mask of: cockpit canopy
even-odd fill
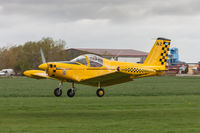
[[[79,56],[71,60],[71,62],[77,62],[87,66],[88,65],[87,60],[85,56],[81,55],[82,56]]]
[[[91,54],[87,54],[79,56],[78,57],[70,61],[75,62],[77,62],[82,64],[86,66],[95,67],[102,67],[103,65],[103,58],[99,56]]]

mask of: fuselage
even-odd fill
[[[60,80],[61,82],[66,81],[71,82],[75,82],[84,84],[98,86],[96,85],[101,84],[101,86],[105,86],[122,83],[130,81],[136,78],[159,75],[163,74],[166,69],[165,68],[167,61],[171,40],[164,38],[157,38],[157,39],[146,59],[144,63],[142,64],[124,62],[114,61],[103,58],[96,55],[90,54],[82,55],[70,61],[50,62],[42,61],[45,62],[38,67],[44,71],[38,70],[33,70],[25,71],[24,74],[29,77],[38,79],[45,78],[51,78]]]
[[[50,62],[46,62],[43,53],[41,49],[42,62],[44,63],[39,66],[40,70],[28,70],[23,73],[28,77],[39,79],[43,79],[50,78],[60,80],[59,86],[54,91],[55,96],[62,96],[62,90],[61,90],[63,82],[72,82],[72,88],[67,91],[67,95],[72,98],[75,94],[75,90],[74,83],[87,84],[85,85],[97,86],[98,88],[96,92],[97,96],[102,97],[104,94],[104,90],[101,88],[104,86],[114,85],[131,81],[135,78],[139,78],[143,77],[160,75],[164,73],[166,64],[167,63],[168,53],[170,46],[171,40],[164,38],[157,38],[157,39],[148,55],[143,64],[132,63],[115,61],[110,60],[91,54],[82,55],[70,61]]]
[[[131,63],[116,61],[109,60],[95,55],[90,54],[88,55],[83,55],[76,58],[70,61],[50,62],[43,64],[42,63],[39,67],[40,69],[47,70],[48,74],[50,77],[64,81],[73,81],[89,85],[97,85],[100,81],[103,86],[112,85],[117,83],[121,83],[125,82],[130,81],[135,78],[143,77],[147,76],[151,76],[161,74],[151,69],[156,67],[154,66],[147,66],[143,64]],[[97,78],[102,76],[105,75],[105,78],[99,78],[97,82],[97,80],[88,80],[90,79]],[[106,75],[116,72],[115,73],[115,75],[110,76],[106,76]]]

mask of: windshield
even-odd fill
[[[87,55],[83,55],[79,56],[76,58],[70,61],[75,62],[77,62],[82,64],[88,66],[87,60],[86,57],[89,59],[90,67],[102,67],[103,65],[103,58],[99,56],[91,54],[85,54]]]
[[[90,54],[85,55],[89,58],[90,66],[91,67],[102,67],[103,65],[103,61],[102,57],[100,57],[96,55]]]
[[[87,64],[88,66],[87,61],[85,56],[78,56],[78,57],[70,61],[75,62],[77,62],[87,66]]]

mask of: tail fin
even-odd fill
[[[168,52],[170,47],[171,40],[164,38],[157,38],[157,39],[153,47],[147,57],[144,63],[145,65],[160,66],[165,66],[167,61],[168,56]]]

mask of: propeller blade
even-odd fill
[[[39,67],[39,68],[43,70],[45,70],[45,71],[48,76],[49,72],[48,70],[49,68],[48,62],[47,64],[46,61],[44,54],[44,53],[41,47],[40,48],[40,52],[42,60],[43,65],[42,63]]]
[[[42,63],[46,63],[46,58],[45,60],[44,54],[42,48],[40,48],[40,52],[42,60]]]

